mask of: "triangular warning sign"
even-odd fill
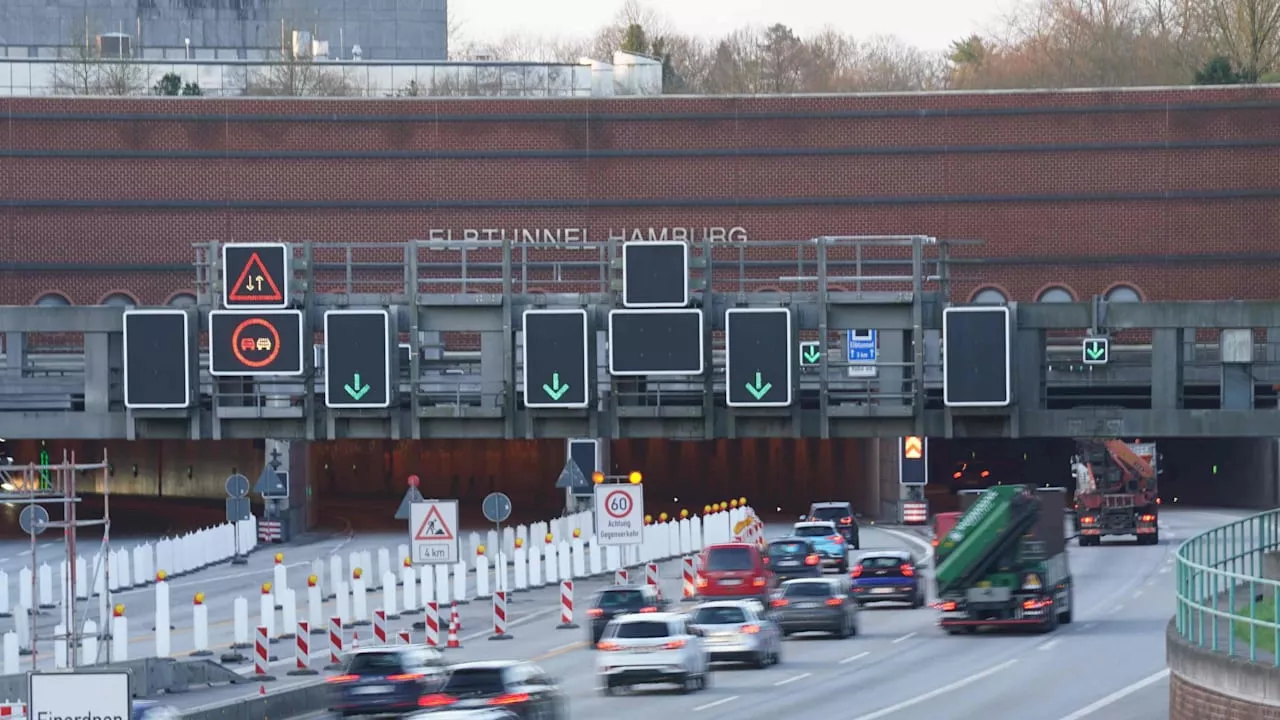
[[[236,282],[230,290],[228,299],[235,302],[284,302],[283,294],[262,260],[258,252],[253,252],[250,256]]]
[[[415,534],[414,539],[418,541],[427,541],[454,540],[453,533],[444,520],[437,506],[433,506],[428,512],[422,524]]]

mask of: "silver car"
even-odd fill
[[[781,662],[781,631],[777,624],[767,617],[764,606],[756,600],[732,600],[705,603],[695,608],[690,617],[691,624],[703,632],[705,646],[711,662],[729,662],[748,663],[757,668],[764,668]]]

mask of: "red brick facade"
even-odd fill
[[[1048,286],[1063,285],[1081,299],[1127,283],[1151,300],[1276,297],[1279,244],[1280,88],[1200,89],[808,97],[515,100],[291,100],[3,98],[0,198],[7,205],[0,228],[0,304],[29,304],[46,292],[60,292],[75,304],[92,304],[121,291],[146,304],[161,304],[194,285],[194,272],[172,268],[194,262],[192,244],[212,239],[398,243],[439,230],[584,228],[591,239],[604,239],[612,229],[661,227],[740,228],[756,243],[752,257],[795,257],[767,243],[830,234],[919,234],[984,242],[956,252],[980,263],[954,267],[953,299],[962,301],[988,285],[1026,302]],[[387,247],[364,258],[396,262],[400,255]],[[457,255],[439,252],[429,262],[448,265]]]
[[[1258,705],[1229,697],[1184,680],[1175,673],[1170,673],[1170,720],[1280,720],[1280,707]]]

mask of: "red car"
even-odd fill
[[[765,603],[776,587],[776,579],[756,545],[748,543],[724,543],[708,546],[701,555],[696,582],[698,596],[704,598],[753,598]]]

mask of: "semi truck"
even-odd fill
[[[950,634],[969,633],[981,627],[1031,627],[1047,633],[1073,620],[1073,583],[1067,558],[1065,520],[1066,488],[1034,488],[1024,485],[998,485],[983,490],[961,492],[962,513],[935,548],[935,579],[941,627]]]
[[[1079,544],[1083,546],[1098,546],[1105,536],[1135,536],[1139,544],[1158,544],[1158,455],[1155,443],[1129,443],[1116,439],[1083,439],[1076,441],[1076,454],[1072,459],[1072,469],[1076,482],[1075,510]]]

